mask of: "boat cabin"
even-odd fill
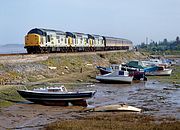
[[[110,68],[111,66],[112,70],[116,71],[114,70],[121,70],[121,66],[122,68],[121,64],[111,64]]]
[[[47,87],[48,92],[67,92],[67,89],[63,86],[59,86],[61,87]]]
[[[42,88],[34,89],[34,91],[45,92],[67,92],[67,90],[63,85],[59,87],[50,87]]]

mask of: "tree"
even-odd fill
[[[167,39],[165,38],[163,41],[164,44],[168,43]]]
[[[178,36],[176,38],[176,43],[179,44],[180,42],[180,40]]]
[[[178,35],[176,38],[176,50],[180,50],[180,40]]]

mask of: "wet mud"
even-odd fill
[[[146,82],[134,83],[130,85],[126,85],[118,84],[114,85],[104,84],[96,84],[95,87],[98,91],[94,98],[93,103],[94,106],[100,106],[112,104],[119,104],[123,103],[136,107],[141,108],[143,109],[143,113],[156,116],[167,117],[173,117],[179,119],[180,119],[180,92],[180,88],[179,88],[172,84],[168,84],[159,82],[155,80],[150,80]]]
[[[139,108],[143,108],[143,114],[156,116],[159,117],[169,117],[173,118],[180,119],[180,89],[177,85],[164,83],[160,82],[157,80],[149,80],[145,82],[143,81],[138,83],[126,84],[104,84],[100,83],[92,84],[84,85],[86,84],[78,85],[70,85],[73,86],[68,88],[71,90],[77,91],[90,90],[97,90],[97,92],[93,98],[87,100],[89,105],[88,107],[92,107],[103,106],[113,104],[127,104]],[[19,102],[14,105],[7,108],[0,108],[0,129],[21,129],[25,130],[38,129],[49,123],[57,121],[63,119],[75,119],[86,116],[93,113],[82,112],[84,107],[72,106],[65,107],[55,106],[45,106],[31,103],[27,101]]]

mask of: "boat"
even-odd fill
[[[67,90],[63,85],[59,87],[52,87],[38,88],[31,90],[26,89],[22,90],[17,90],[17,91],[21,96],[27,100],[32,102],[34,103],[46,105],[53,105],[68,106],[70,102],[73,105],[83,106],[87,106],[87,104],[86,99],[91,98],[95,95],[96,91],[83,91],[81,92],[77,91],[73,92],[67,91]]]
[[[147,72],[152,72],[158,70],[158,66],[152,65],[154,66],[145,66],[147,65],[142,62],[143,61],[136,60],[131,60],[133,61],[129,61],[128,63],[122,65],[125,67],[129,67],[136,68],[142,70],[146,73]]]
[[[163,66],[158,66],[158,69],[156,71],[146,72],[145,75],[148,76],[170,76],[172,72],[172,71],[174,69],[166,68]]]
[[[85,109],[85,111],[100,112],[115,112],[113,111],[118,112],[142,112],[142,109],[134,107],[135,106],[130,106],[126,104],[113,104],[115,105],[110,105],[100,106],[93,108]]]
[[[133,77],[134,76],[129,76],[129,73],[130,72],[121,70],[117,71],[118,70],[114,71],[111,73],[110,73],[104,75],[100,75],[96,76],[96,80],[101,81],[99,82],[110,83],[132,83]]]
[[[146,81],[147,79],[146,77],[143,69],[134,68],[132,67],[128,67],[117,64],[114,64],[110,65],[110,67],[106,67],[98,66],[96,67],[100,72],[101,75],[108,74],[108,73],[112,73],[114,71],[119,70],[117,71],[122,70],[127,71],[129,72],[129,76],[133,76],[133,80],[140,80],[142,79]]]
[[[114,70],[110,67],[107,67],[97,66],[96,67],[100,72],[101,75],[108,74],[108,73],[112,73],[113,71]]]
[[[154,58],[156,59],[151,59],[142,61],[143,64],[148,67],[149,66],[165,66],[166,68],[170,66],[170,64],[164,59],[160,59]]]
[[[127,63],[122,64],[123,67],[130,67],[140,69],[144,69],[145,67],[145,65],[143,64],[144,63],[138,60],[133,60],[131,61],[130,61]]]

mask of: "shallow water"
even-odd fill
[[[143,109],[145,114],[148,114],[157,116],[170,117],[174,117],[180,119],[180,88],[176,88],[173,84],[162,83],[155,80],[149,80],[145,82],[143,81],[138,83],[128,84],[127,85],[121,84],[103,84],[99,83],[94,85],[88,85],[87,87],[82,86],[77,89],[86,90],[88,86],[89,91],[90,90],[97,90],[97,92],[93,98],[89,100],[88,101],[89,104],[95,106],[102,106],[112,104],[119,104],[123,103],[137,107]]]

